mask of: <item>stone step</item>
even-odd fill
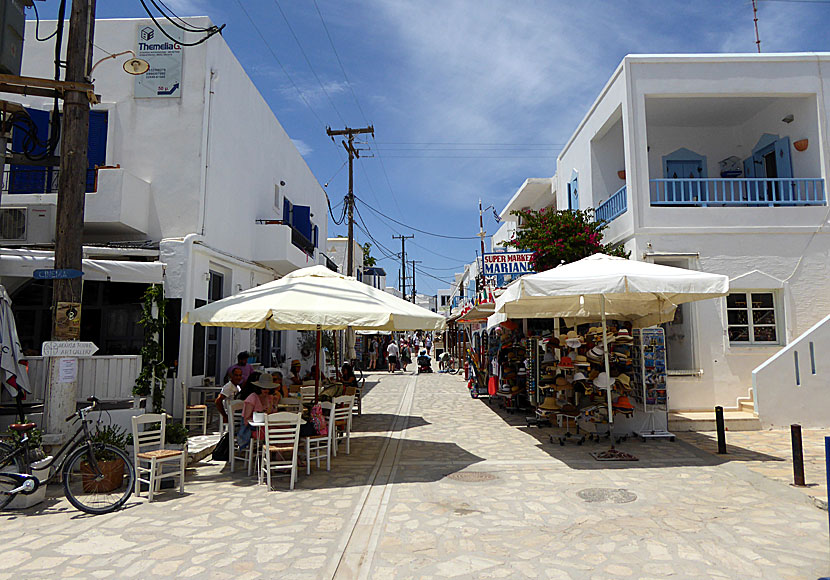
[[[668,426],[670,431],[716,431],[715,411],[670,411],[668,417]],[[761,430],[761,425],[759,418],[752,412],[728,410],[724,412],[724,424],[726,429],[732,431],[746,431]]]
[[[739,410],[744,412],[751,413],[755,413],[754,405],[754,401],[750,400],[739,400]]]

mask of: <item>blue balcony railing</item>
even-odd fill
[[[595,217],[597,221],[610,222],[627,211],[627,189],[625,185],[617,191],[595,209]]]
[[[706,179],[651,179],[650,201],[652,206],[696,206],[700,207],[717,206],[803,206],[826,205],[824,180],[820,178],[742,178],[736,179],[718,178]]]

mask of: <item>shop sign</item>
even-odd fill
[[[484,253],[484,265],[483,272],[488,284],[497,288],[502,288],[506,286],[511,282],[525,274],[535,272],[531,262],[533,252],[504,252],[500,253]]]
[[[135,98],[177,98],[181,96],[182,74],[182,57],[183,49],[180,42],[174,42],[163,33],[159,27],[152,24],[138,24],[136,32],[136,57],[147,61],[151,68],[144,74],[135,76],[134,94]],[[181,41],[181,35],[179,31],[172,29],[164,29],[167,34]]]

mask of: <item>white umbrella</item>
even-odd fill
[[[511,283],[496,300],[496,312],[514,318],[540,318],[563,317],[579,322],[602,319],[605,370],[609,372],[606,318],[630,321],[634,327],[644,327],[671,321],[678,304],[723,296],[728,293],[728,276],[720,275],[596,254],[578,261],[539,273],[526,275]],[[611,390],[607,389],[609,421],[613,422]]]
[[[358,281],[354,278],[334,272],[323,266],[315,266],[294,271],[280,279],[198,308],[187,313],[182,322],[213,326],[225,326],[252,329],[286,330],[318,330],[318,336],[316,384],[319,389],[319,343],[321,330],[365,329],[390,330],[443,330],[446,324],[443,316]]]
[[[0,351],[2,355],[0,359],[0,379],[12,395],[17,395],[17,387],[21,388],[27,392],[31,392],[26,368],[19,363],[24,358],[19,340],[11,306],[11,300],[4,287],[0,285]]]

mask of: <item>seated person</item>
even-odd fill
[[[345,362],[342,366],[342,371],[337,374],[338,379],[339,379],[344,387],[353,387],[358,388],[358,380],[350,364]]]
[[[254,413],[272,413],[275,409],[273,393],[276,387],[271,376],[266,374],[252,373],[251,377],[257,376],[253,380],[249,380],[239,395],[244,401],[242,413],[242,423],[237,436],[237,442],[240,449],[245,449],[249,444],[254,429],[249,425]]]
[[[222,387],[221,391],[215,400],[215,407],[225,423],[229,422],[224,401],[234,399],[240,390],[240,385],[244,383],[243,373],[240,368],[233,368],[230,374],[230,380]]]
[[[309,371],[304,375],[303,380],[306,381],[314,381],[316,375],[317,369],[317,365],[312,365]],[[321,371],[320,376],[320,384],[326,384],[330,382],[328,378]]]
[[[289,384],[294,385],[302,385],[303,381],[300,375],[301,365],[300,361],[297,358],[291,361],[290,369]]]
[[[275,397],[278,397],[277,402],[282,398],[289,396],[289,387],[284,383],[283,376],[282,372],[277,369],[270,369],[270,373],[275,386]]]
[[[419,355],[417,360],[419,366],[429,366],[431,363],[431,357],[427,353],[426,349],[422,348],[419,352]]]

